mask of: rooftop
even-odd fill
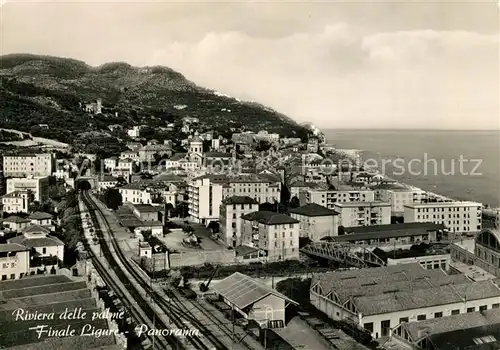
[[[29,250],[27,248],[19,244],[15,243],[3,243],[5,244],[0,244],[0,253],[5,253],[14,252],[25,251]],[[0,290],[1,288],[1,283],[0,285]]]
[[[133,204],[134,208],[140,212],[159,212],[163,211],[163,206],[155,206],[147,204]]]
[[[64,246],[64,243],[57,238],[52,236],[47,236],[39,238],[29,238],[23,235],[19,235],[8,240],[9,243],[16,243],[21,244],[29,248],[39,247],[60,246]]]
[[[267,211],[257,211],[242,216],[242,219],[246,220],[257,221],[260,223],[267,225],[271,225],[290,224],[300,223],[301,222],[287,215],[279,213]]]
[[[256,200],[248,196],[233,196],[224,200],[224,204],[228,205],[235,204],[259,204]]]
[[[269,295],[274,295],[290,303],[297,304],[297,303],[280,293],[264,284],[241,273],[237,272],[217,283],[212,284],[212,289],[216,292],[224,297],[228,301],[240,309],[244,309]]]
[[[310,203],[305,205],[298,208],[292,209],[288,212],[295,214],[312,217],[321,216],[331,216],[338,215],[337,211],[332,210],[318,204],[314,203]]]
[[[375,207],[386,206],[390,207],[392,205],[389,203],[377,201],[371,202],[364,202],[358,201],[360,202],[335,202],[334,205],[342,208],[343,207]]]
[[[480,203],[468,201],[440,201],[438,202],[429,202],[421,203],[405,204],[404,207],[412,208],[433,207],[482,207],[482,204]]]
[[[32,220],[37,220],[52,219],[52,215],[48,213],[44,212],[37,211],[33,213],[28,217],[28,218]]]
[[[22,218],[18,216],[9,216],[9,217],[4,219],[3,222],[14,223],[29,223],[30,221],[30,220],[23,218]]]

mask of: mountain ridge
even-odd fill
[[[226,131],[231,127],[242,127],[253,131],[266,130],[290,137],[304,137],[306,130],[292,119],[266,106],[252,102],[242,101],[211,89],[199,86],[186,78],[183,74],[165,66],[156,66],[136,67],[124,62],[110,62],[97,66],[92,66],[82,61],[70,58],[30,54],[11,54],[0,56],[0,95],[5,117],[0,122],[0,127],[15,128],[42,137],[52,137],[65,143],[79,135],[82,131],[98,131],[107,130],[110,125],[119,124],[125,128],[142,123],[157,128],[176,122],[187,116],[199,118],[202,128]],[[82,105],[101,98],[104,107],[103,112],[104,116],[91,116],[82,110]],[[50,131],[37,129],[40,123],[49,125]],[[175,107],[180,105],[187,106],[181,110]]]

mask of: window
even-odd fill
[[[46,248],[43,248],[42,250],[42,254],[46,254]]]
[[[492,309],[496,309],[500,307],[500,304],[496,303],[494,304],[492,304]]]
[[[435,313],[434,314],[434,318],[439,318],[443,317],[443,313],[441,312],[437,312]]]
[[[460,314],[460,310],[458,309],[453,310],[451,311],[451,315],[456,315]]]
[[[409,320],[409,318],[408,317],[404,317],[399,319],[399,323],[408,322]]]
[[[15,279],[15,274],[11,274],[10,277],[10,279]]]
[[[371,333],[373,332],[373,322],[368,322],[370,323],[365,323],[363,327],[365,327],[363,328]]]
[[[479,311],[483,311],[487,310],[487,305],[483,305],[479,307]]]
[[[7,275],[2,275],[2,281],[3,281],[7,279]]]
[[[475,307],[470,307],[468,308],[467,309],[467,313],[475,312]]]
[[[426,320],[426,315],[424,314],[420,315],[417,316],[417,321],[421,321]]]
[[[381,336],[387,336],[389,335],[390,327],[390,320],[383,320],[385,321],[381,321]]]

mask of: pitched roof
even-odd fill
[[[25,246],[29,248],[39,247],[58,246],[64,246],[64,243],[57,238],[52,236],[48,236],[39,238],[28,238],[23,235],[14,237],[8,240],[9,243],[17,243]]]
[[[254,221],[257,221],[263,224],[267,225],[271,225],[290,224],[300,223],[301,222],[287,215],[279,213],[267,211],[257,211],[242,216],[242,219]]]
[[[248,196],[233,196],[224,200],[224,204],[230,205],[231,204],[259,204],[256,200]]]
[[[286,301],[294,304],[298,304],[280,293],[264,284],[241,273],[237,272],[230,276],[211,286],[211,288],[224,297],[228,301],[236,306],[240,309],[243,309],[264,298],[269,295],[273,295]]]
[[[134,208],[140,212],[160,212],[163,210],[163,206],[155,206],[147,204],[136,204],[135,203]]]
[[[310,203],[305,205],[298,208],[292,209],[288,212],[292,213],[311,217],[326,216],[331,216],[338,215],[337,211],[332,210],[318,204],[314,203]]]
[[[184,159],[187,155],[187,153],[176,153],[170,157],[169,160],[172,161],[179,161]]]
[[[52,215],[48,213],[44,212],[37,211],[33,213],[27,218],[34,220],[37,220],[52,219]]]
[[[4,219],[3,221],[5,222],[18,223],[29,223],[30,221],[30,220],[23,218],[22,218],[18,216],[9,216],[9,217]]]
[[[0,252],[4,253],[9,252],[13,252],[24,251],[28,250],[27,248],[19,244],[15,243],[2,243],[4,244],[0,244]]]
[[[39,225],[31,225],[23,230],[23,233],[31,233],[35,234],[40,233],[49,234],[50,232],[50,230],[46,228]]]

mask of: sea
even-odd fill
[[[321,131],[325,134],[327,143],[331,144],[340,149],[356,149],[360,151],[363,164],[371,168],[375,168],[381,173],[400,182],[455,199],[476,201],[492,207],[500,207],[500,131],[458,131],[436,130],[336,130],[326,129]]]

